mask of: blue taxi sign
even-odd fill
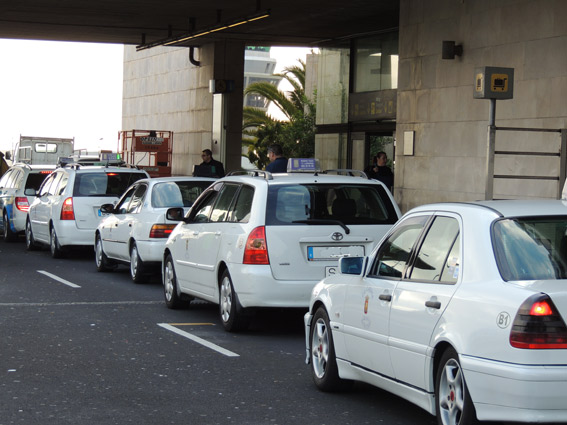
[[[291,158],[288,160],[287,171],[290,172],[317,172],[321,171],[318,159],[312,158]]]

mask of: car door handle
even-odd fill
[[[383,301],[391,302],[392,298],[392,296],[388,294],[380,294],[379,297],[380,300]]]
[[[441,307],[441,302],[437,301],[432,301],[430,300],[425,302],[425,306],[429,308],[440,309]]]

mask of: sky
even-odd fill
[[[118,150],[118,134],[121,129],[123,65],[123,45],[0,39],[0,54],[3,59],[0,71],[0,151],[12,150],[21,135],[28,136],[75,138],[75,149],[85,149],[92,151],[103,149]],[[273,47],[270,56],[278,58],[277,73],[287,66],[296,64],[298,58],[305,60],[305,55],[311,51],[305,48]]]

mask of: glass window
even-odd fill
[[[460,233],[459,233],[448,256],[444,267],[442,273],[441,278],[441,282],[456,282],[458,278],[461,262],[460,237]]]
[[[195,206],[191,210],[189,218],[191,221],[200,223],[208,221],[213,205],[218,195],[218,190],[212,189],[207,191]],[[219,190],[223,185],[215,185]]]
[[[354,55],[354,93],[392,89],[397,89],[398,85],[398,32],[393,32],[355,40]]]
[[[4,174],[0,180],[0,188],[4,188],[7,187],[7,183],[11,177],[12,173],[13,173],[14,169],[10,169],[12,170],[9,170]]]
[[[407,219],[389,236],[387,240],[381,247],[377,253],[374,260],[369,274],[373,276],[396,278],[401,279],[413,248],[418,238],[428,219],[428,215],[427,216],[413,217]]]
[[[123,194],[126,189],[136,181],[147,177],[144,173],[136,172],[114,172],[109,171],[101,172],[77,173],[73,190],[73,196],[105,196],[110,195],[119,196]]]
[[[45,179],[40,188],[39,192],[39,196],[44,196],[48,194],[52,183],[56,175],[61,173],[52,173],[49,177]]]
[[[34,150],[37,152],[57,153],[57,144],[53,143],[36,143],[34,146]]]
[[[49,176],[51,172],[49,171],[43,171],[45,172],[31,173],[29,174],[25,184],[25,189],[32,188],[36,190],[36,192],[39,188],[42,182]]]
[[[60,186],[62,178],[62,176],[67,173],[56,173],[56,174],[52,183],[50,186],[49,190],[49,194],[52,195],[62,193],[60,190]]]
[[[127,208],[127,213],[138,213],[143,203],[143,199],[145,194],[147,190],[147,185],[141,183],[136,189],[133,195],[130,203]]]
[[[121,198],[116,205],[115,210],[117,214],[124,214],[128,211],[128,207],[133,194],[136,188],[135,187],[130,189],[121,197]]]
[[[171,182],[166,182],[155,184],[152,190],[152,204],[153,208],[191,207],[200,194],[212,183],[208,181],[175,181]]]
[[[456,219],[448,217],[437,216],[428,230],[425,238],[419,249],[416,259],[414,262],[410,278],[420,280],[439,281],[446,265],[451,250],[459,233],[459,225]],[[446,277],[450,279],[449,281],[454,282],[453,277],[446,274]],[[460,262],[458,260],[451,260],[451,264]],[[456,251],[451,254],[455,255]]]
[[[330,220],[334,221],[338,220],[345,224],[394,224],[398,217],[391,201],[383,187],[378,185],[370,185],[342,184],[337,185],[323,184],[297,184],[293,185],[270,185],[268,195],[268,205],[266,221],[268,225],[329,224]]]
[[[210,220],[213,222],[218,222],[227,220],[227,218],[233,198],[239,187],[238,185],[230,184],[226,184],[221,191],[217,201],[211,214]]]
[[[544,217],[509,219],[503,219],[495,223],[492,232],[493,246],[500,273],[505,281],[523,280],[556,279],[567,279],[567,216],[560,217]]]
[[[244,223],[249,221],[252,205],[254,194],[254,188],[249,186],[243,186],[240,191],[234,208],[231,214],[230,222],[231,221]]]

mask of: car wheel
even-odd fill
[[[50,227],[50,250],[52,258],[61,258],[64,256],[63,249],[60,245],[54,227]]]
[[[28,220],[26,221],[25,234],[26,248],[29,252],[30,251],[37,249],[37,246],[35,241],[34,238],[31,226],[31,222]]]
[[[247,328],[249,323],[249,318],[244,316],[236,295],[228,270],[225,270],[222,275],[219,291],[219,311],[222,323],[226,331],[233,332],[243,330]]]
[[[314,315],[310,329],[311,368],[313,380],[318,388],[323,391],[334,391],[345,388],[351,381],[342,380],[339,376],[333,340],[327,312],[324,307],[319,307]]]
[[[165,261],[164,265],[163,276],[164,294],[165,298],[166,306],[171,309],[177,309],[185,307],[189,305],[190,299],[189,297],[187,300],[181,298],[178,292],[176,275],[171,255],[168,255]]]
[[[146,277],[145,274],[145,269],[144,264],[140,257],[138,252],[136,243],[134,242],[130,250],[130,272],[132,280],[136,283],[140,283],[144,281]]]
[[[112,270],[113,263],[109,260],[104,251],[101,237],[98,233],[96,237],[95,248],[95,261],[96,267],[98,272],[104,272]]]
[[[458,355],[454,349],[450,348],[443,355],[439,364],[439,368],[436,375],[435,388],[436,409],[437,421],[439,425],[468,425],[477,423],[475,410],[466,385],[462,369],[459,362]]]
[[[8,213],[4,212],[3,217],[3,237],[6,242],[12,242],[17,239],[17,235],[16,233],[12,231],[8,218],[7,214]]]

